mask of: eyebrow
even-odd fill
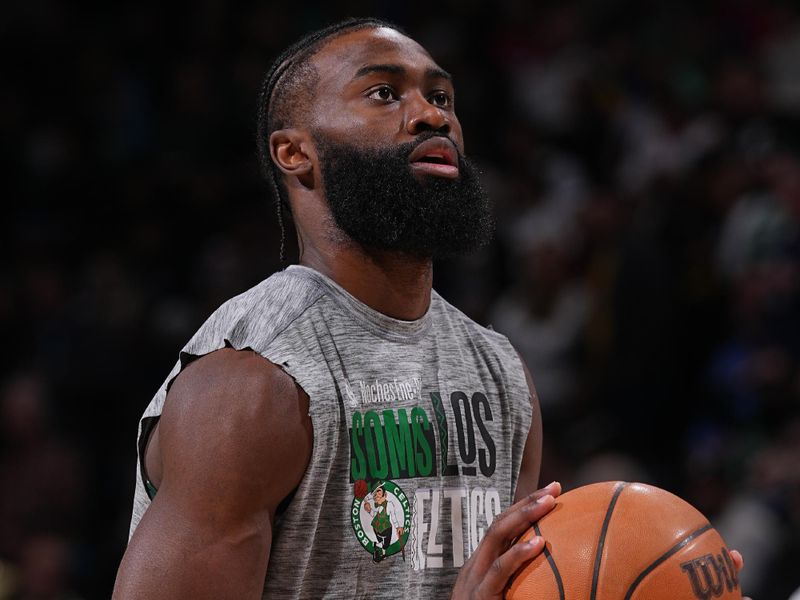
[[[403,66],[395,64],[368,64],[358,69],[354,77],[356,79],[375,73],[381,73],[395,75],[404,75],[407,71]],[[430,67],[425,70],[424,76],[429,79],[444,79],[452,82],[453,78],[451,74],[438,67]]]

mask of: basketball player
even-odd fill
[[[537,490],[541,448],[541,425],[538,401],[528,373],[506,338],[472,322],[432,290],[432,259],[472,251],[490,239],[490,207],[464,150],[461,127],[454,111],[453,81],[422,47],[393,26],[372,19],[346,22],[307,36],[279,58],[264,81],[258,137],[263,165],[279,199],[290,207],[299,240],[300,261],[220,307],[181,351],[181,358],[145,412],[139,430],[139,465],[130,540],[115,583],[115,599],[398,598],[500,598],[509,578],[522,563],[543,551],[543,540],[513,545],[512,540],[553,507],[559,483]],[[361,525],[361,499],[354,495],[354,481],[376,482],[402,511],[398,539],[383,550],[380,563],[372,561],[375,548]]]

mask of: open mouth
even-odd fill
[[[438,156],[426,156],[416,162],[420,162],[436,164],[444,164],[449,165],[450,163],[446,158]]]
[[[416,172],[436,176],[451,178],[457,178],[459,173],[457,158],[458,154],[454,144],[447,138],[437,136],[419,144],[409,156],[409,161],[412,167]]]

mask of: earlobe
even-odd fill
[[[284,129],[273,132],[270,136],[270,151],[272,159],[285,175],[304,176],[312,171],[312,162],[307,152],[308,146],[307,141],[300,131],[293,129]]]

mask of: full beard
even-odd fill
[[[408,156],[418,144],[437,135],[433,133],[423,133],[413,142],[387,148],[367,149],[334,142],[319,135],[315,135],[319,150],[322,178],[326,197],[336,227],[351,240],[366,250],[397,252],[421,258],[448,258],[474,251],[490,242],[493,231],[493,219],[489,199],[480,184],[477,170],[471,162],[459,153],[458,161],[459,177],[452,179],[430,175],[414,176]]]

